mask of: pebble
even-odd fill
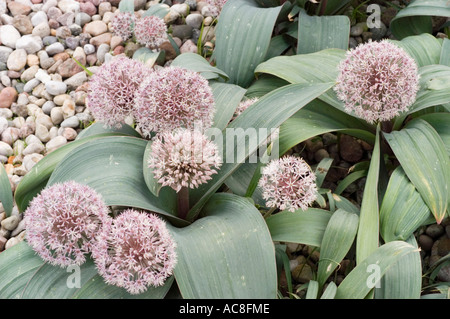
[[[430,237],[434,239],[436,239],[443,235],[445,231],[444,227],[441,225],[437,224],[433,224],[429,226],[426,229],[425,233]]]
[[[11,106],[16,100],[18,95],[17,91],[12,87],[4,87],[0,92],[0,108],[7,108]]]
[[[63,44],[59,42],[56,42],[49,45],[45,48],[45,50],[49,56],[52,56],[56,54],[64,52],[65,49]]]
[[[65,137],[61,136],[57,136],[48,141],[46,145],[46,149],[47,153],[49,153],[53,151],[66,144],[67,144],[67,140]]]
[[[57,95],[65,93],[67,89],[67,84],[63,83],[65,82],[57,81],[47,81],[49,82],[45,83],[45,88],[49,94],[53,95]]]
[[[16,42],[21,38],[21,34],[20,33],[13,25],[7,25],[9,24],[0,26],[0,35],[1,43],[6,46],[15,49],[16,47]]]
[[[12,215],[1,221],[1,226],[5,229],[10,231],[14,230],[17,226],[19,224],[20,220],[19,216],[15,215]]]
[[[27,61],[27,51],[24,49],[17,49],[12,52],[9,56],[7,61],[7,65],[8,69],[14,71],[18,71],[22,70],[25,66]]]

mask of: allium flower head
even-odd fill
[[[157,70],[143,81],[136,95],[135,103],[134,116],[142,133],[148,136],[153,132],[169,131],[180,127],[193,128],[195,123],[200,123],[204,129],[211,127],[215,106],[213,94],[207,80],[196,72],[179,67],[174,67],[170,66]]]
[[[301,158],[293,156],[286,156],[279,159],[270,161],[267,166],[263,168],[262,175],[259,184],[263,192],[262,196],[266,201],[267,207],[277,207],[282,210],[288,210],[292,212],[300,208],[305,211],[311,203],[316,199],[317,195],[316,177],[306,162]]]
[[[159,47],[162,43],[168,40],[167,31],[167,27],[163,19],[156,16],[147,16],[138,19],[135,21],[134,34],[137,42],[151,49],[155,49]]]
[[[186,129],[179,129],[174,132],[168,132],[160,133],[153,142],[151,155],[148,161],[149,167],[154,169],[154,176],[162,186],[169,186],[178,192],[183,187],[196,188],[201,184],[206,183],[221,165],[221,159],[218,153],[217,146],[199,131]]]
[[[93,249],[92,255],[100,275],[104,278],[106,283],[125,288],[130,294],[137,294],[146,291],[150,285],[155,286],[161,286],[172,273],[176,263],[176,244],[171,237],[163,220],[156,215],[132,209],[127,209],[105,226],[97,238],[97,242]]]
[[[26,238],[30,246],[46,261],[54,265],[65,266],[74,264],[79,265],[85,262],[85,254],[90,253],[95,237],[99,231],[109,220],[109,210],[98,193],[88,186],[69,181],[68,182],[55,184],[42,190],[42,192],[33,199],[24,214],[26,229]]]
[[[111,22],[112,29],[114,34],[121,37],[123,41],[125,41],[132,37],[133,33],[133,26],[135,19],[135,15],[129,12],[118,12],[114,17]]]
[[[339,65],[339,74],[335,88],[338,98],[344,102],[347,112],[353,112],[359,117],[370,123],[378,121],[388,121],[409,108],[414,102],[419,86],[418,68],[414,60],[402,49],[387,40],[377,42],[370,42],[362,44],[348,52],[346,57]]]
[[[220,15],[220,11],[221,12],[223,7],[227,1],[228,0],[206,0],[207,5],[208,3],[209,10],[212,15],[216,17]]]
[[[134,103],[135,94],[139,86],[143,79],[152,73],[152,69],[139,61],[122,56],[113,59],[109,62],[102,65],[92,77],[89,84],[87,99],[89,108],[95,119],[110,127],[115,126],[120,127],[125,120],[125,118],[131,114]]]

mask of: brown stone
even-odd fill
[[[356,139],[351,136],[343,134],[340,138],[339,145],[340,155],[342,159],[348,162],[353,163],[357,162],[362,159],[363,155],[363,150],[360,144]]]
[[[57,68],[57,72],[64,78],[68,78],[78,73],[83,71],[83,69],[72,59],[67,59]]]
[[[170,42],[166,41],[161,44],[159,48],[161,49],[159,50],[165,51],[165,59],[166,61],[175,59],[177,55],[176,51],[175,50]]]
[[[112,35],[112,33],[108,32],[94,37],[90,39],[89,43],[95,46],[99,46],[101,44],[105,43],[109,45],[111,41]]]
[[[31,20],[28,16],[22,15],[18,15],[13,18],[13,25],[22,35],[31,34],[33,29],[33,24],[32,26]]]
[[[9,108],[13,102],[15,102],[18,96],[18,94],[16,90],[12,87],[5,87],[0,93],[0,108]]]
[[[10,1],[8,4],[8,8],[13,16],[24,15],[28,15],[31,11],[31,7],[27,5],[14,1]]]

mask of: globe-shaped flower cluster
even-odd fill
[[[195,188],[211,179],[212,175],[217,173],[216,169],[221,166],[221,159],[218,153],[217,146],[199,131],[182,128],[173,131],[166,131],[158,135],[152,143],[152,150],[150,158],[148,159],[149,167],[153,168],[153,172],[154,176],[162,186],[168,186],[179,192],[182,187]]]
[[[362,44],[348,52],[346,58],[340,63],[337,84],[334,88],[338,98],[344,102],[346,111],[354,114],[370,123],[387,121],[392,119],[408,109],[414,103],[419,86],[418,68],[414,60],[401,48],[386,40],[378,42],[370,42]]]
[[[168,40],[167,33],[167,27],[163,19],[156,16],[148,16],[137,19],[135,22],[134,33],[137,42],[151,49],[155,49],[159,47],[162,43]]]
[[[119,127],[124,123],[126,118],[132,114],[136,93],[143,78],[147,77],[152,73],[152,69],[139,61],[122,56],[118,56],[109,62],[102,65],[90,79],[87,97],[88,107],[96,120],[103,123],[107,126],[112,127],[114,126]]]
[[[263,169],[261,177],[259,181],[259,185],[262,189],[262,195],[265,200],[268,207],[273,207],[293,212],[299,209],[306,210],[314,201],[317,197],[316,177],[306,162],[301,158],[293,156],[286,156],[269,162]]]
[[[133,28],[135,21],[135,15],[129,12],[118,12],[114,17],[111,22],[112,29],[115,35],[116,35],[121,37],[124,42],[133,36]]]
[[[144,292],[150,286],[161,286],[171,274],[176,263],[176,245],[168,231],[164,221],[154,214],[130,209],[125,210],[116,218],[110,217],[110,211],[99,194],[91,187],[72,181],[67,181],[44,188],[31,202],[25,213],[26,237],[28,243],[38,254],[41,258],[53,265],[64,267],[83,264],[86,260],[86,255],[91,253],[100,275],[104,277],[106,283],[125,288],[129,292],[133,294]]]
[[[155,215],[132,209],[127,209],[121,213],[112,222],[105,225],[98,237],[98,241],[93,250],[93,257],[100,274],[104,278],[106,283],[125,288],[130,294],[137,294],[146,291],[149,286],[161,286],[172,273],[176,262],[177,256],[175,250],[176,246],[163,220]]]
[[[169,131],[181,127],[193,129],[196,124],[206,129],[211,127],[215,106],[213,94],[207,80],[198,73],[183,68],[170,66],[158,70],[143,80],[136,95],[134,114],[139,128],[145,136],[150,136],[151,132],[156,132]]]
[[[161,17],[153,16],[137,17],[134,13],[126,12],[117,12],[111,22],[112,30],[114,34],[121,37],[124,42],[134,36],[136,42],[151,49],[156,49],[164,42],[168,40],[167,31],[168,33],[167,25]]]
[[[64,183],[57,183],[42,190],[30,203],[24,214],[26,229],[26,239],[30,246],[46,261],[54,265],[64,266],[73,265],[80,265],[86,261],[85,255],[90,252],[95,242],[95,237],[109,218],[109,209],[104,203],[101,196],[88,186],[69,181]]]

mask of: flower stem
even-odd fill
[[[263,219],[265,219],[271,216],[273,212],[278,208],[275,207],[270,208],[266,213],[265,213],[263,217],[265,218]]]
[[[177,192],[178,206],[178,216],[183,219],[186,219],[186,217],[189,211],[189,188],[187,187],[182,187],[178,193]]]

